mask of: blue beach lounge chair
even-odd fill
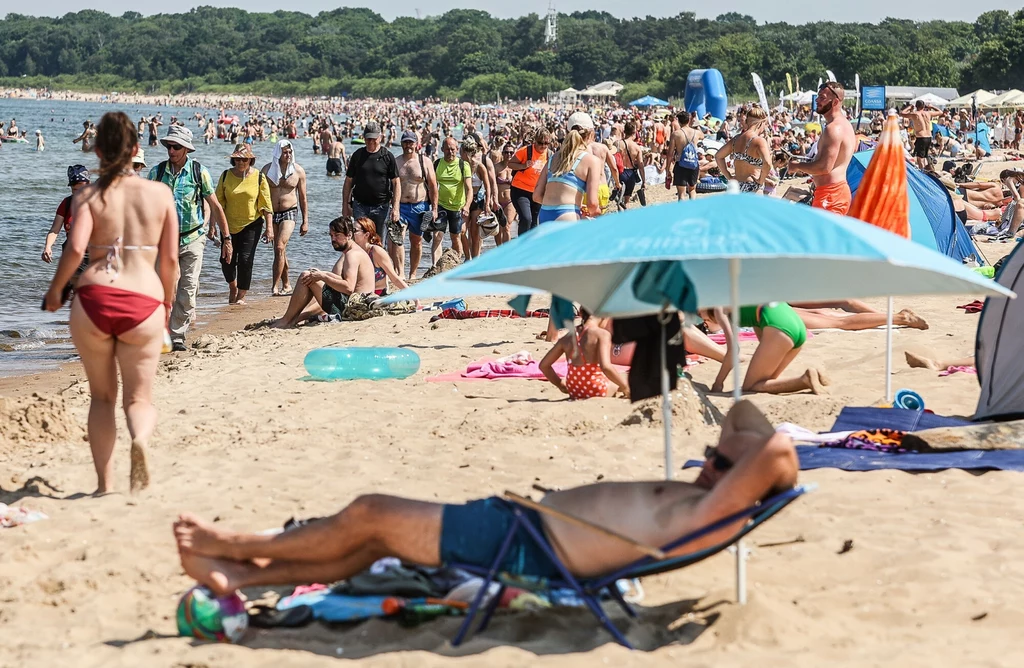
[[[456,563],[447,565],[459,568],[484,579],[484,584],[480,589],[467,613],[466,618],[452,642],[453,647],[460,645],[469,632],[492,582],[498,582],[500,589],[490,598],[478,631],[483,631],[487,626],[507,586],[498,570],[520,526],[524,528],[549,559],[561,575],[561,579],[549,579],[546,584],[551,588],[570,588],[579,596],[605,629],[623,646],[634,649],[623,633],[613,625],[601,606],[599,598],[604,591],[633,619],[638,615],[625,600],[616,585],[617,580],[650,576],[690,566],[720,552],[741,541],[745,536],[805,493],[812,491],[816,485],[800,485],[692,532],[658,549],[647,548],[624,537],[618,537],[634,544],[638,549],[654,556],[646,556],[613,572],[590,578],[578,578],[572,575],[556,555],[543,534],[542,528],[531,523],[524,513],[524,501],[532,508],[544,513],[552,510],[506,492],[506,501],[512,508],[515,518],[490,568]],[[748,521],[737,533],[727,540],[699,551],[666,559],[663,555],[744,518]],[[743,565],[745,556],[742,546],[738,546],[737,559],[737,589],[740,602],[745,602],[745,573]],[[593,530],[608,531],[592,525]]]

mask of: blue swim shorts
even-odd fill
[[[400,219],[403,224],[407,225],[411,234],[418,236],[422,236],[422,228],[421,226],[422,214],[431,209],[430,203],[426,201],[414,203],[400,203]]]
[[[515,520],[515,516],[510,503],[498,497],[492,497],[458,505],[447,505],[443,506],[440,547],[441,562],[446,565],[464,564],[487,568],[491,566]],[[498,570],[513,575],[525,575],[543,578],[561,578],[560,573],[546,554],[536,543],[526,529],[519,527]],[[522,508],[525,518],[534,526],[544,531],[539,513],[530,509]]]

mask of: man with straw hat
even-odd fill
[[[221,250],[222,258],[231,256],[231,242],[223,209],[214,195],[214,186],[208,170],[188,155],[195,150],[192,141],[192,132],[185,126],[171,125],[161,142],[167,151],[168,159],[157,164],[149,171],[148,178],[166,184],[173,193],[179,221],[179,277],[175,300],[171,310],[170,331],[174,351],[184,351],[186,333],[194,318],[206,239],[205,228],[204,201],[209,208],[213,225],[209,229],[208,236],[213,241],[216,237],[215,229],[219,229],[223,242]],[[141,149],[137,158],[144,158]]]

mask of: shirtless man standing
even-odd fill
[[[847,168],[856,148],[857,140],[853,129],[842,108],[845,91],[838,82],[825,82],[818,91],[816,112],[823,116],[827,124],[819,140],[816,157],[808,163],[790,159],[788,166],[789,174],[798,171],[811,175],[815,188],[812,206],[825,209],[845,216],[851,207],[852,195],[846,176]]]
[[[462,505],[445,505],[378,494],[360,496],[338,514],[275,535],[235,533],[189,514],[182,514],[172,527],[184,572],[222,596],[244,587],[339,581],[361,573],[380,557],[392,556],[407,562],[432,567],[459,562],[489,567],[505,539],[504,527],[511,521],[513,509],[498,498],[483,499]],[[792,488],[798,480],[798,459],[790,437],[777,433],[754,405],[746,401],[736,404],[725,418],[718,446],[707,450],[706,459],[695,482],[605,482],[549,493],[542,504],[607,528],[648,545],[662,545],[741,510],[770,495]],[[584,577],[607,573],[641,557],[631,544],[546,514],[535,516],[555,553],[573,574]],[[560,576],[541,549],[523,531],[516,534],[501,571],[541,577]],[[669,552],[669,557],[691,553],[729,539],[744,525],[742,519]]]
[[[898,113],[901,117],[909,119],[915,136],[913,155],[918,168],[924,171],[929,165],[929,153],[932,142],[932,118],[942,117],[942,112],[931,106],[925,105],[923,101],[918,100],[913,107],[909,103]]]
[[[421,258],[422,250],[422,218],[424,213],[430,211],[435,219],[437,215],[437,182],[432,162],[416,151],[417,139],[416,133],[407,129],[401,137],[402,155],[396,159],[401,187],[399,235],[392,235],[389,253],[399,275],[404,275],[404,230],[408,227],[410,238],[410,253],[409,278],[414,279]]]
[[[302,221],[299,235],[304,237],[309,232],[306,181],[306,174],[303,168],[294,162],[294,147],[289,140],[281,140],[274,146],[274,159],[261,169],[268,179],[273,207],[274,257],[272,276],[272,295],[288,295],[292,289],[289,282],[288,271],[289,266],[286,254],[287,245],[294,228],[299,209],[301,209]],[[278,282],[282,284],[278,292]]]
[[[300,322],[322,313],[342,316],[349,297],[354,294],[373,294],[375,286],[374,267],[369,255],[353,239],[358,224],[350,217],[338,217],[329,224],[329,231],[332,247],[341,254],[332,271],[328,272],[312,268],[301,273],[285,314],[272,325],[276,328],[293,328]],[[304,310],[314,300],[319,308]]]
[[[328,176],[332,176],[339,177],[345,174],[347,167],[347,162],[345,154],[345,149],[339,134],[333,134],[333,141],[326,152],[327,156],[326,168]]]

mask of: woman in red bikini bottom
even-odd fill
[[[78,279],[69,320],[72,339],[78,350],[89,381],[91,397],[88,434],[98,480],[97,495],[113,491],[113,451],[116,440],[115,408],[119,368],[123,382],[123,403],[132,440],[130,484],[133,493],[148,486],[145,449],[156,425],[156,411],[152,404],[152,387],[177,281],[178,221],[173,196],[165,185],[136,177],[130,166],[139,146],[135,127],[122,111],[104,114],[97,129],[95,151],[99,159],[99,179],[75,194],[72,206],[75,221],[68,235],[68,242],[42,306],[53,312],[62,306],[62,292],[88,249],[91,263]]]

